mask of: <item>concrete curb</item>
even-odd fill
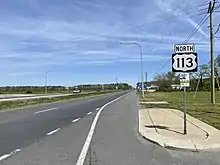
[[[174,150],[186,151],[195,152],[200,152],[201,150],[196,149],[183,148],[166,145],[164,142],[164,144],[160,144],[160,143],[147,137],[146,136],[141,134],[140,130],[138,130],[138,132],[142,138],[148,141],[161,147],[163,147],[167,149]],[[202,150],[202,151],[206,151],[204,150]]]
[[[209,133],[205,130],[196,124],[187,119],[186,120],[198,128],[206,133],[206,140],[209,136]],[[184,117],[176,113],[172,110],[172,112],[176,114],[182,118]]]
[[[197,152],[209,152],[220,151],[220,146],[219,148],[217,144],[216,147],[214,143],[213,144],[210,148],[205,148],[203,149],[199,147],[198,149],[196,145],[198,144],[195,144],[193,140],[186,140],[185,142],[189,144],[191,143],[192,145],[192,147],[190,146],[183,147],[175,146],[164,143],[162,142],[165,141],[166,143],[166,138],[168,137],[165,137],[159,134],[160,133],[149,132],[149,136],[147,136],[146,132],[141,132],[144,131],[140,129],[143,129],[140,124],[141,124],[140,119],[139,112],[138,115],[138,134],[144,139],[152,143],[165,148],[167,149],[176,150],[184,151]],[[141,109],[137,110],[140,111],[140,110]],[[202,143],[198,143],[200,144],[202,144]],[[159,140],[154,140],[157,139]],[[180,143],[181,145],[181,140]],[[175,139],[174,140],[175,142]],[[211,148],[212,147],[214,148]]]
[[[138,129],[138,134],[144,139],[148,141],[161,147],[164,147],[161,145],[157,142],[146,137],[147,136],[142,135],[140,131]]]

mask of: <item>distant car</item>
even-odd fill
[[[81,93],[81,90],[73,90],[72,93]]]

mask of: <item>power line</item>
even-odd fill
[[[204,4],[197,7],[202,7],[208,5],[210,3],[208,2]]]
[[[214,35],[218,33],[220,26],[220,24],[219,24],[217,29],[214,34]]]
[[[199,11],[205,11],[203,10],[207,11],[209,9],[207,8],[203,8],[198,10]]]
[[[194,35],[205,22],[207,21],[208,17],[207,18],[208,13],[206,13],[206,14],[200,21],[191,33],[184,42],[185,43],[187,43]]]
[[[207,14],[207,10],[206,12],[203,12],[195,14],[189,15],[189,17],[201,16],[202,15]]]
[[[155,75],[157,75],[168,63],[171,59],[169,58],[162,66],[156,73]]]
[[[198,24],[193,30],[184,42],[185,43],[187,43],[194,35],[205,22],[207,21],[208,17],[205,17],[209,14],[206,13],[206,14],[201,20]],[[155,75],[157,75],[168,63],[171,59],[170,57],[162,66],[156,73]]]

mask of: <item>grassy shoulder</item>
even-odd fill
[[[211,125],[219,129],[220,129],[220,93],[218,90],[216,93],[216,105],[211,105],[210,102],[210,92],[197,92],[195,99],[194,98],[194,92],[187,92],[187,98],[186,109],[188,114]],[[143,101],[166,101],[170,104],[156,104],[158,105],[150,104],[141,104],[142,108],[172,108],[182,110],[183,108],[183,92],[157,92],[153,93],[147,93],[145,97],[147,97],[144,99],[140,99]]]
[[[97,92],[81,94],[76,94],[65,96],[56,97],[52,98],[42,98],[26,100],[9,101],[4,101],[0,102],[0,110],[4,110],[9,109],[21,107],[31,105],[46,103],[56,102],[57,101],[68,100],[76,98],[79,98],[93,96],[105,94],[115,92],[114,90],[110,91]]]

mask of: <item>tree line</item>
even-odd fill
[[[131,89],[132,87],[126,83],[112,83],[110,84],[86,84],[70,86],[50,86],[52,85],[47,86],[48,93],[49,92],[58,92],[56,93],[64,92],[73,91],[71,90],[77,89],[86,91],[93,90],[102,90],[102,89],[106,90],[121,89],[125,90],[127,89]],[[45,86],[0,86],[0,93],[43,93],[45,90]]]
[[[195,89],[202,91],[210,91],[211,84],[210,86],[211,79],[211,68],[210,63],[211,62],[200,65],[199,64],[198,70],[197,72],[191,73],[190,74],[190,87],[187,89],[190,90],[197,90]],[[155,76],[153,81],[144,83],[148,86],[155,85],[157,88],[157,90],[164,91],[181,90],[181,88],[176,88],[180,83],[180,73],[176,73],[169,71],[164,73],[158,74]],[[218,91],[220,88],[220,55],[219,55],[215,58],[214,63],[215,82],[215,86]]]

